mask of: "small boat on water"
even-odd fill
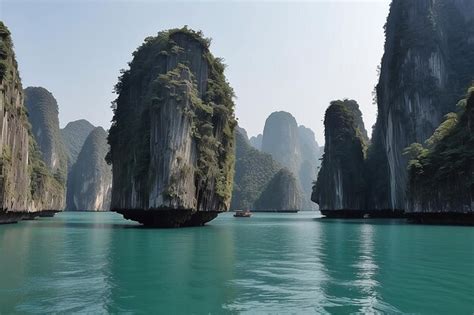
[[[234,216],[235,217],[251,217],[251,213],[250,210],[236,210]]]

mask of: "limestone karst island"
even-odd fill
[[[105,0],[35,1],[0,0],[0,314],[470,314],[474,311],[474,0],[280,1],[109,1]]]

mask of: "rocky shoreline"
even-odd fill
[[[34,220],[39,217],[55,217],[53,216],[57,213],[62,211],[58,210],[43,210],[41,211],[30,212],[22,211],[0,211],[0,224],[7,224],[18,223],[18,221],[27,220]]]
[[[320,210],[321,214],[326,218],[331,219],[406,219],[408,223],[432,225],[451,225],[474,226],[474,213],[470,212],[407,212],[403,210],[393,210],[387,209],[385,210]]]
[[[344,210],[320,210],[321,214],[322,214],[327,218],[339,218],[343,219],[362,218],[370,218],[374,219],[381,218],[406,218],[405,211],[401,210],[393,210],[389,209],[383,210],[351,210],[348,209]]]

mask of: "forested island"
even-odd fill
[[[109,134],[110,151],[107,157],[113,168],[113,180],[111,209],[143,224],[161,227],[173,227],[201,225],[215,218],[219,213],[229,209],[232,192],[234,169],[234,129],[236,125],[234,114],[233,92],[224,75],[224,64],[210,52],[210,40],[204,38],[202,33],[184,27],[160,32],[158,36],[146,38],[144,44],[135,51],[129,70],[124,70],[116,89],[118,96],[114,104],[114,118]]]

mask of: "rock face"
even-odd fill
[[[409,179],[408,205],[407,210],[411,217],[422,223],[445,223],[474,224],[474,86],[468,93],[467,100],[460,101],[461,107],[460,112],[447,115],[445,120],[428,140],[424,147],[420,144],[413,144],[405,151],[411,158],[408,169]]]
[[[325,146],[322,164],[317,181],[313,188],[312,201],[318,203],[321,211],[330,210],[354,210],[365,209],[366,206],[365,201],[366,188],[365,177],[364,154],[366,143],[366,133],[358,106],[356,102],[352,100],[345,100],[343,101],[333,101],[326,111],[324,123],[325,127]]]
[[[262,145],[263,135],[261,134],[256,135],[258,136],[254,136],[249,139],[250,143],[255,149],[260,150],[262,149]]]
[[[312,182],[316,179],[320,156],[319,147],[314,137],[314,133],[310,129],[303,126],[298,127],[296,120],[290,113],[281,111],[272,113],[267,119],[265,124],[262,141],[262,151],[271,154],[274,159],[294,174],[298,184],[299,190],[304,192],[303,199],[302,208],[307,209],[311,209],[315,206],[311,202],[311,190]]]
[[[67,152],[68,167],[69,171],[72,167],[72,166],[76,161],[79,154],[83,146],[86,139],[95,127],[91,123],[86,120],[82,119],[68,123],[61,131],[62,138]]]
[[[157,37],[151,37],[135,52],[129,70],[125,71],[116,87],[118,95],[113,122],[109,135],[110,152],[108,159],[113,168],[113,184],[111,208],[129,218],[148,225],[172,227],[203,224],[216,217],[218,213],[229,209],[234,171],[234,129],[235,125],[233,93],[224,76],[224,65],[209,52],[209,40],[204,39],[201,33],[183,28],[160,32]]]
[[[263,190],[277,173],[281,170],[282,166],[273,159],[270,154],[259,151],[251,146],[243,128],[236,128],[235,133],[235,143],[236,151],[235,172],[232,199],[230,208],[233,210],[239,210],[254,209],[255,202],[260,196]],[[270,205],[261,204],[263,208],[269,208]]]
[[[61,179],[62,183],[66,181],[67,165],[67,159],[65,149],[61,137],[59,126],[58,105],[53,95],[47,90],[41,87],[29,87],[24,90],[25,100],[25,105],[28,111],[29,121],[31,125],[31,129],[43,159],[46,165],[56,177]]]
[[[369,186],[368,207],[372,209],[404,209],[406,205],[407,173],[407,157],[402,154],[404,148],[415,142],[422,143],[428,139],[447,113],[454,110],[453,106],[473,79],[474,67],[474,2],[467,0],[421,0],[417,1],[401,0],[393,0],[386,26],[386,36],[385,51],[382,61],[380,79],[377,87],[378,115],[368,159],[369,175]]]
[[[110,166],[105,162],[105,157],[109,149],[107,141],[107,134],[102,127],[97,127],[88,136],[78,156],[77,161],[72,168],[68,179],[67,206],[67,210],[78,210],[101,211],[109,210],[110,206],[112,187],[112,171]]]
[[[264,189],[255,203],[255,210],[274,211],[297,211],[301,209],[302,205],[302,199],[297,180],[289,170],[283,168],[274,176]]]
[[[303,204],[304,204],[306,209],[310,209],[314,207],[308,207],[308,203],[312,204],[310,198],[312,194],[312,185],[317,177],[319,168],[321,164],[320,158],[322,154],[319,146],[315,139],[314,132],[310,128],[300,125],[298,128],[301,157],[301,163],[298,174],[303,194],[306,197]]]
[[[0,223],[12,222],[35,215],[31,212],[39,212],[45,210],[61,210],[64,199],[64,191],[63,184],[53,177],[41,159],[41,155],[32,136],[29,131],[29,126],[27,113],[24,103],[23,91],[11,40],[10,33],[5,25],[0,21],[0,148]]]

